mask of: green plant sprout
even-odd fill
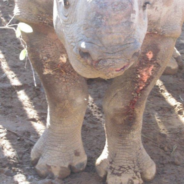
[[[33,30],[31,26],[25,23],[21,22],[20,22],[17,24],[11,24],[12,20],[16,17],[14,15],[10,20],[5,26],[1,27],[0,28],[1,29],[10,29],[14,31],[16,35],[16,36],[20,41],[21,45],[23,46],[23,50],[21,51],[19,55],[19,59],[22,61],[26,59],[28,59],[32,70],[33,75],[33,79],[35,87],[37,87],[36,81],[35,74],[32,64],[30,61],[28,54],[27,48],[27,44],[26,43],[23,39],[22,36],[22,32],[26,33],[28,34],[33,32]]]
[[[24,60],[27,56],[28,58],[27,46],[23,40],[22,37],[22,33],[20,32],[30,33],[34,32],[33,31],[32,27],[29,25],[25,23],[21,22],[20,22],[17,27],[16,32],[16,37],[20,39],[20,40],[24,42],[23,44],[21,44],[25,47],[24,48],[20,53],[19,58],[20,60]]]

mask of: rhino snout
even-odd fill
[[[118,47],[122,49],[120,50],[113,51],[116,50],[112,48],[107,50],[104,50],[103,47],[97,46],[94,44],[82,41],[78,44],[78,48],[74,50],[79,57],[81,61],[81,62],[85,62],[85,64],[87,64],[95,68],[101,67],[103,67],[103,65],[108,66],[108,61],[109,59],[114,60],[114,64],[119,61],[120,61],[120,59],[128,61],[135,60],[138,58],[139,52],[141,45],[139,42],[135,41],[136,42],[126,44],[122,46],[120,46]]]

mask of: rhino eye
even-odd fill
[[[70,5],[69,0],[59,0],[59,3],[63,3],[62,4],[65,8],[69,8]]]
[[[146,10],[147,6],[148,5],[152,4],[148,1],[144,3],[143,6],[143,10]]]
[[[65,8],[68,8],[70,4],[69,1],[70,0],[63,0],[63,5],[64,3]]]

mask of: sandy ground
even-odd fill
[[[89,104],[84,121],[82,134],[85,148],[88,156],[88,163],[84,172],[72,175],[62,181],[48,179],[44,180],[38,177],[33,167],[30,162],[30,150],[45,128],[46,116],[46,101],[44,95],[44,91],[38,79],[37,80],[37,87],[34,86],[33,77],[30,65],[28,61],[20,61],[18,57],[22,49],[12,30],[0,30],[0,184],[77,184],[101,184],[105,183],[96,175],[94,164],[95,160],[100,154],[103,148],[105,139],[104,137],[103,122],[104,122],[101,103],[104,92],[109,85],[109,81],[99,80],[88,80],[90,97]],[[146,110],[144,116],[144,125],[142,134],[144,145],[146,149],[156,163],[158,170],[156,177],[150,184],[184,184],[184,111],[183,107],[184,101],[184,71],[179,71],[178,74],[171,76],[162,76],[153,90],[148,100]],[[13,1],[0,0],[0,26],[5,25],[10,19],[12,15],[13,5]],[[184,31],[181,37],[178,41],[177,47],[183,55],[184,60]]]

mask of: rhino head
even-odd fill
[[[54,0],[54,26],[57,34],[65,47],[71,64],[76,71],[81,75],[87,78],[96,78],[98,77],[106,79],[115,77],[123,74],[138,58],[139,52],[147,30],[147,17],[146,8],[149,3],[147,0]]]

